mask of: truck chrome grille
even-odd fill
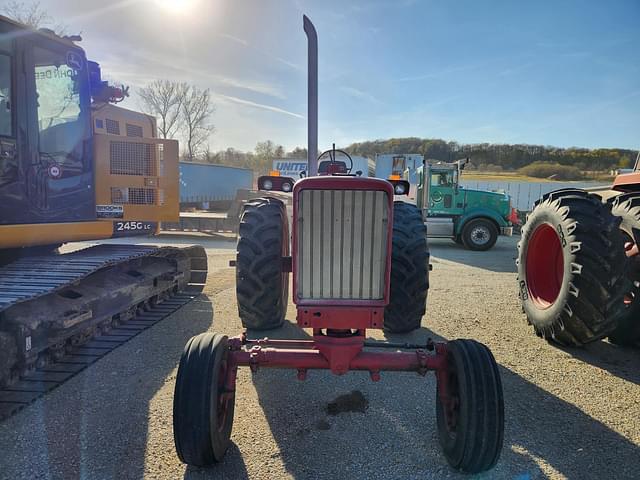
[[[335,299],[378,300],[384,298],[387,246],[387,233],[389,218],[387,193],[382,191],[342,190],[315,190],[309,189],[300,191],[298,208],[297,265],[297,298],[302,299]]]

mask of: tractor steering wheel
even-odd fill
[[[335,144],[334,143],[332,149],[326,151],[321,154],[318,158],[318,164],[325,155],[329,154],[330,159],[330,163],[336,163],[336,152],[339,152],[343,154],[348,158],[350,163],[347,169],[347,173],[351,173],[353,166],[353,161],[350,155],[346,151],[335,148]]]

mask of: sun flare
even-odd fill
[[[198,0],[154,0],[156,5],[165,11],[177,14],[186,14],[192,12]]]

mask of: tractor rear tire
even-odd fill
[[[402,333],[411,331],[420,327],[422,317],[425,313],[429,282],[429,253],[426,230],[420,210],[414,205],[403,202],[398,201],[394,203],[390,292],[390,301],[385,309],[384,318],[384,329],[393,333]]]
[[[437,385],[436,416],[439,438],[445,457],[452,467],[467,473],[480,473],[493,467],[499,459],[503,444],[504,428],[504,405],[502,385],[498,366],[490,350],[484,345],[473,340],[461,339],[448,342],[447,347],[448,355],[447,387],[450,400],[448,405],[442,404],[440,381]]]
[[[636,257],[629,259],[630,264],[628,270],[629,279],[633,282],[632,289],[627,293],[629,302],[625,313],[619,317],[616,329],[609,337],[610,342],[620,345],[632,345],[640,340],[640,257]],[[640,192],[632,192],[615,197],[612,202],[612,213],[622,219],[620,227],[625,242],[635,243],[633,230],[640,231]]]
[[[240,218],[239,237],[237,248],[236,277],[236,291],[239,314],[244,328],[260,330],[273,329],[281,326],[285,318],[288,302],[289,273],[283,271],[283,257],[288,257],[290,249],[288,219],[284,202],[267,196],[246,203]]]
[[[227,393],[225,399],[224,383],[226,375],[228,350],[226,336],[206,332],[191,338],[185,347],[179,365],[174,393],[173,416],[174,441],[177,454],[180,460],[186,464],[201,467],[209,466],[222,460],[230,442],[234,411],[235,392]]]
[[[467,222],[464,226],[462,232],[461,237],[463,245],[468,249],[474,251],[486,251],[490,249],[496,244],[499,233],[498,229],[491,220],[484,218],[478,218]]]
[[[617,319],[625,310],[624,297],[629,283],[625,275],[626,260],[623,238],[618,228],[620,220],[611,214],[611,207],[603,203],[598,195],[575,189],[565,189],[546,194],[538,201],[523,227],[517,263],[520,298],[529,323],[533,326],[537,335],[567,346],[579,346],[605,337],[615,329]]]

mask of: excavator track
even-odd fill
[[[67,380],[103,356],[180,308],[198,295],[206,282],[207,260],[205,250],[200,245],[182,248],[130,245],[104,244],[65,254],[53,254],[22,258],[0,268],[0,422]]]

